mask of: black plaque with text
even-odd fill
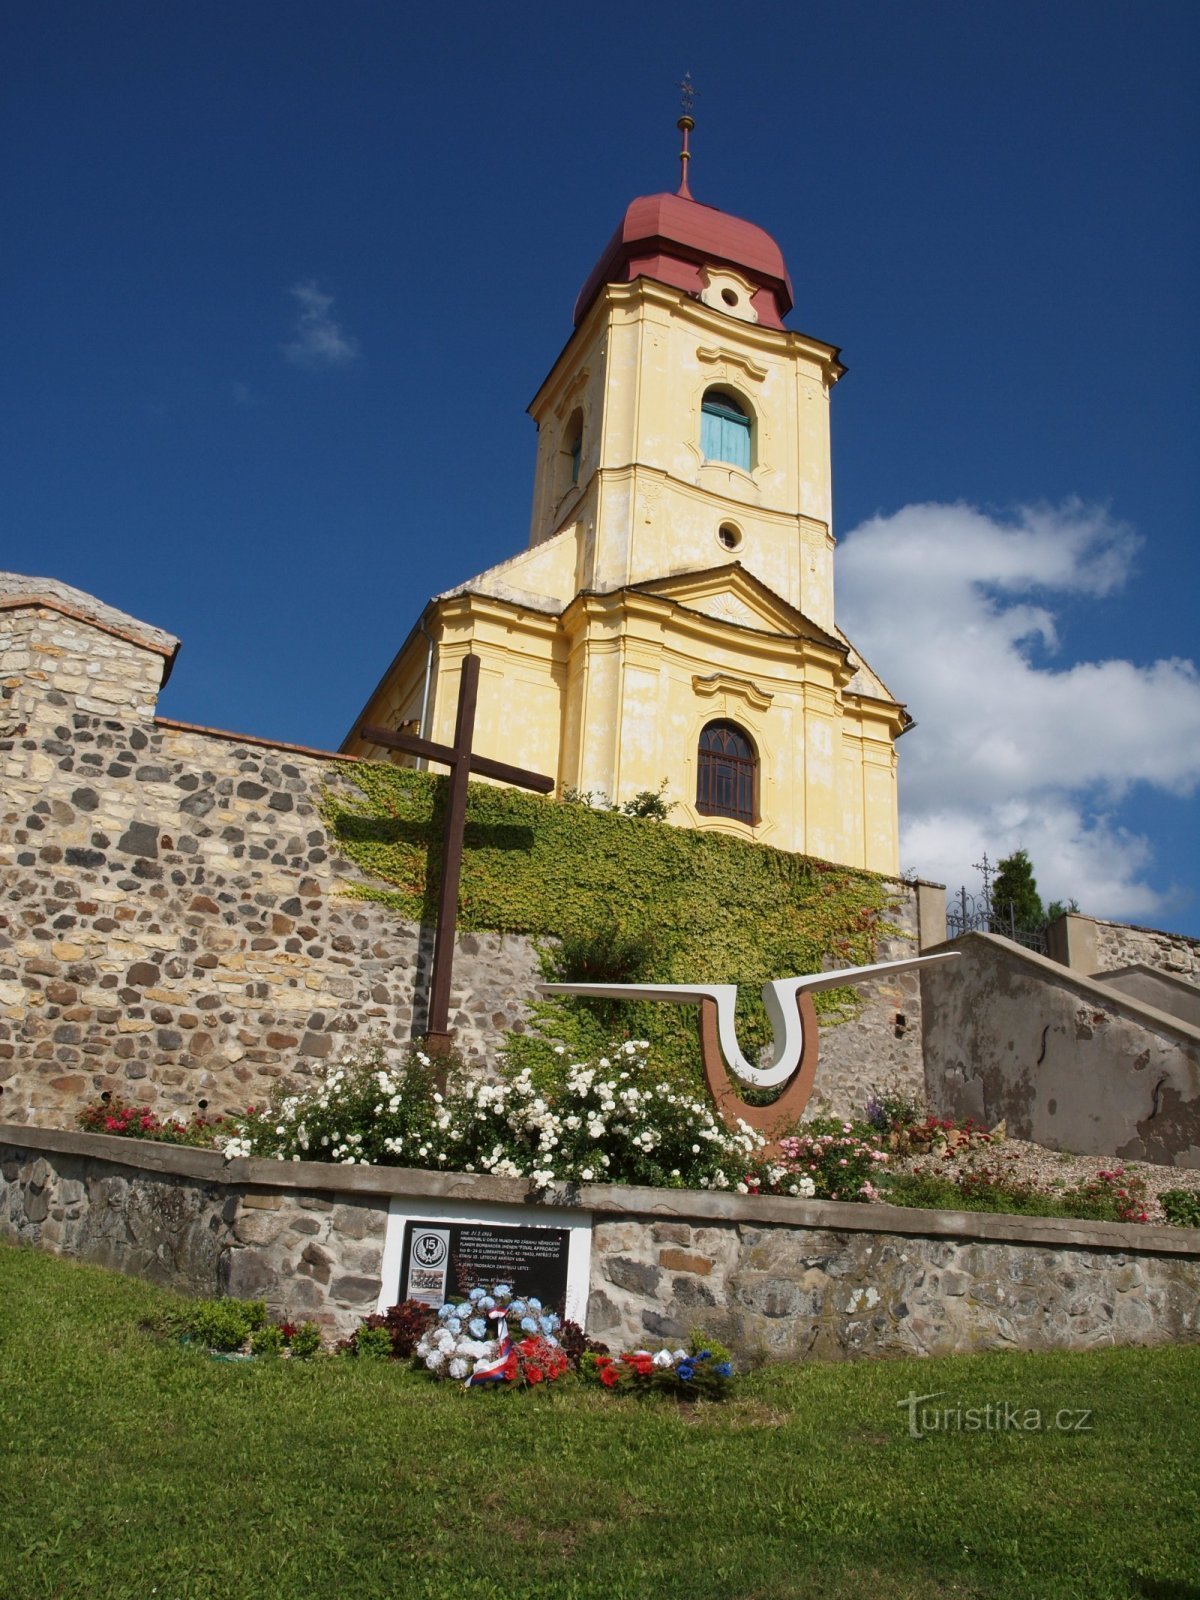
[[[545,1308],[564,1316],[567,1288],[570,1229],[411,1220],[406,1221],[397,1300],[416,1299],[436,1307],[465,1295],[473,1288],[508,1283],[518,1297],[536,1296]]]

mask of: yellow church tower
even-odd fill
[[[576,300],[573,334],[529,407],[539,431],[530,540],[527,550],[431,601],[356,721],[451,741],[461,659],[469,652],[481,657],[476,751],[555,775],[561,788],[601,794],[622,803],[665,782],[672,823],[728,832],[840,863],[892,873],[899,869],[895,740],[912,720],[835,625],[829,401],[843,370],[837,348],[784,327],[793,292],[780,248],[762,228],[693,200],[688,183],[690,117],[684,116],[680,190],[633,200]],[[411,761],[367,744],[352,730],[341,749],[362,756]]]

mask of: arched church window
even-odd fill
[[[698,752],[697,809],[702,815],[731,817],[752,824],[756,821],[757,757],[748,736],[736,724],[726,721],[715,721],[706,725],[700,735]]]
[[[701,449],[705,459],[727,462],[748,471],[751,464],[751,418],[741,401],[727,391],[711,388],[703,397],[702,407]]]

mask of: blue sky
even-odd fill
[[[184,649],[160,706],[165,715],[333,748],[427,597],[520,549],[527,539],[535,433],[524,408],[569,333],[572,300],[631,196],[675,186],[677,80],[689,69],[698,86],[693,193],[767,227],[783,246],[797,294],[791,325],[840,345],[849,368],[833,406],[840,616],[920,724],[902,743],[905,867],[958,884],[977,858],[1026,844],[1047,894],[1077,896],[1085,910],[1200,934],[1200,682],[1196,679],[1198,318],[1196,310],[1199,10],[1191,3],[865,3],[583,11],[555,6],[419,8],[365,1],[177,5],[46,1],[9,10],[0,55],[6,347],[0,566],[56,576],[182,636]]]

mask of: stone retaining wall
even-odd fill
[[[1101,973],[1133,965],[1144,965],[1200,985],[1200,940],[1157,930],[1096,920],[1095,927],[1096,972]]]
[[[215,1153],[18,1126],[0,1127],[0,1237],[87,1260],[196,1294],[265,1297],[274,1312],[315,1318],[332,1331],[346,1332],[376,1305],[388,1206],[393,1197],[535,1207],[540,1203],[589,1215],[593,1226],[588,1332],[616,1347],[675,1343],[698,1325],[748,1355],[787,1359],[959,1353],[992,1349],[1078,1349],[1111,1344],[1149,1344],[1200,1339],[1200,1231],[608,1186],[587,1186],[533,1194],[522,1182],[471,1175],[245,1160],[226,1163]]]

